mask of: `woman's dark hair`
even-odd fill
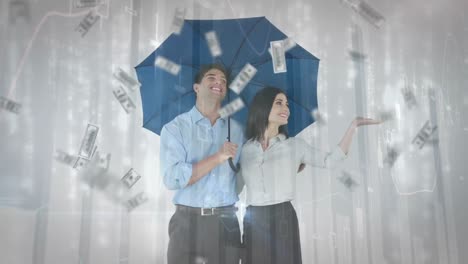
[[[263,139],[266,130],[268,126],[269,120],[269,116],[275,99],[277,95],[281,93],[286,95],[284,91],[278,88],[274,87],[265,87],[256,94],[253,100],[250,105],[249,110],[247,122],[246,132],[246,136],[247,140],[253,139],[259,141]],[[279,133],[281,133],[288,137],[287,128],[287,124],[279,127]]]
[[[227,83],[229,81],[230,73],[224,66],[220,64],[215,63],[213,64],[205,64],[200,67],[200,69],[194,78],[194,83],[200,84],[200,83],[204,76],[209,70],[214,69],[220,70],[225,75]]]

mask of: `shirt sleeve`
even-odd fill
[[[192,175],[192,164],[187,162],[186,163],[187,152],[182,140],[182,136],[179,127],[171,123],[162,128],[160,140],[160,161],[161,175],[163,175],[164,185],[171,190],[177,190],[186,187]]]
[[[317,167],[333,169],[344,160],[347,156],[341,149],[339,146],[335,146],[331,152],[324,152],[309,145],[305,140],[296,137],[297,143],[296,147],[302,147],[304,151],[303,157],[301,162],[310,165]]]

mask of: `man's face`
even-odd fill
[[[197,98],[204,99],[210,99],[208,98],[216,99],[222,101],[226,95],[227,89],[226,85],[227,81],[225,76],[223,72],[217,69],[212,69],[207,71],[199,84],[195,83],[193,88],[197,95]]]

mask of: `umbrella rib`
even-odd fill
[[[247,38],[255,28],[258,24],[259,23],[260,23],[262,19],[259,19],[254,25],[247,33],[244,37],[236,52],[232,61],[229,67],[230,69],[234,63],[239,55],[241,49],[244,45],[247,39]]]
[[[182,97],[188,94],[194,92],[192,91],[188,91],[186,92],[180,96],[174,99],[170,100],[164,105],[161,107],[162,109],[167,105],[171,103],[176,101]],[[148,118],[146,122],[143,123],[143,127],[144,126],[148,123],[153,119],[157,117],[162,113],[160,112],[155,112]]]

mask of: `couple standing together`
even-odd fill
[[[176,210],[169,223],[169,242],[167,256],[169,264],[203,263],[214,264],[237,264],[242,257],[242,264],[284,263],[293,264],[302,263],[299,231],[297,215],[290,201],[294,199],[297,172],[306,164],[314,166],[330,168],[345,158],[350,146],[355,129],[360,126],[380,123],[371,119],[359,118],[354,119],[338,145],[329,153],[323,153],[311,147],[303,139],[287,136],[287,124],[290,113],[285,92],[275,87],[266,87],[258,92],[250,105],[245,136],[241,126],[233,120],[231,126],[231,142],[226,141],[228,130],[228,120],[219,116],[218,111],[227,92],[228,72],[220,65],[212,64],[203,66],[195,78],[193,88],[196,94],[196,104],[191,110],[178,116],[163,127],[160,140],[161,171],[167,188],[176,191],[173,202],[176,206]],[[243,223],[243,240],[242,244],[235,204],[244,185],[247,191],[247,208]],[[227,161],[232,157],[235,164],[240,160],[241,170],[235,174]]]

